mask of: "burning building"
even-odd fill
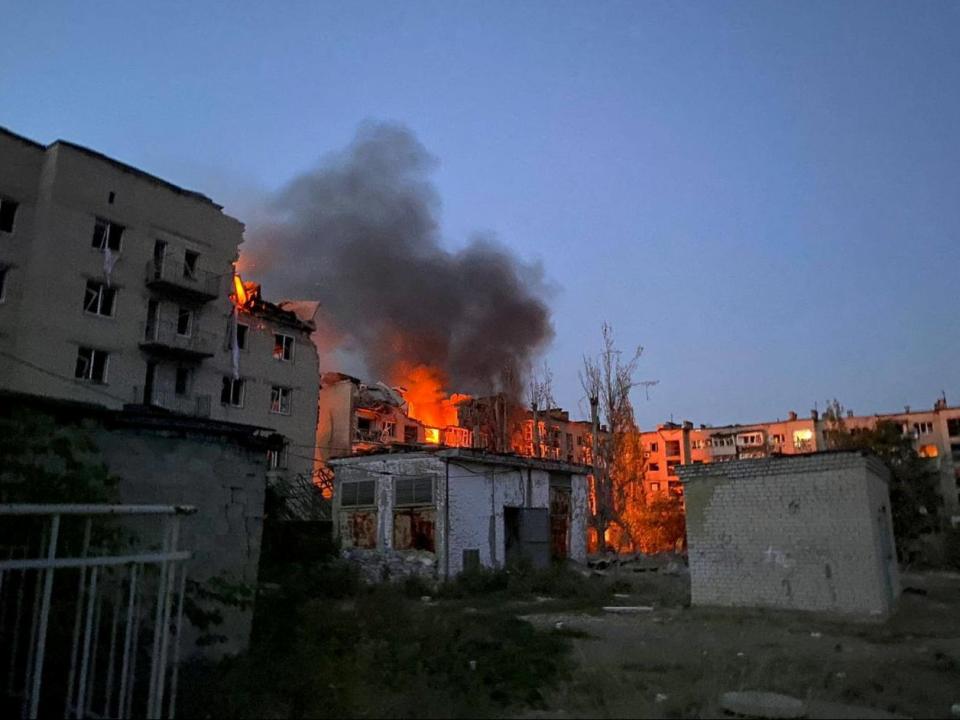
[[[335,469],[334,528],[348,556],[362,565],[372,579],[416,574],[445,580],[473,567],[501,568],[523,558],[537,567],[547,566],[552,558],[568,558],[583,562],[586,558],[587,486],[585,468],[559,462],[491,453],[465,448],[435,448],[397,453],[384,453],[335,459],[330,462]]]

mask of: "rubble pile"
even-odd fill
[[[403,551],[391,550],[370,550],[355,548],[348,548],[341,551],[341,556],[358,567],[364,580],[369,583],[388,581],[400,581],[408,577],[415,576],[431,580],[436,578],[436,558],[434,554],[426,551],[410,550]]]

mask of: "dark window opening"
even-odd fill
[[[666,441],[665,444],[666,455],[669,457],[675,457],[681,455],[680,445],[680,441]]]
[[[176,367],[175,388],[175,394],[180,396],[187,395],[190,372],[188,368],[180,367]]]
[[[242,350],[246,348],[248,330],[248,326],[243,324],[238,324],[236,327],[237,337],[237,347]]]
[[[109,221],[102,218],[96,218],[95,226],[92,239],[91,246],[98,249],[103,250],[108,249],[114,252],[120,251],[121,245],[121,241],[124,230],[124,226]]]
[[[86,288],[83,307],[85,311],[89,313],[103,316],[112,317],[114,313],[114,309],[116,290],[112,288],[108,288],[104,283],[88,280],[86,284]]]
[[[243,399],[243,379],[235,379],[229,376],[224,376],[223,379],[221,394],[221,403],[227,405],[238,407],[242,407]]]
[[[416,444],[418,441],[418,435],[417,426],[413,425],[405,425],[403,433],[404,443],[411,444]]]
[[[115,199],[115,192],[111,191],[108,195],[108,204],[113,204]]]
[[[19,204],[13,200],[2,198],[0,201],[0,232],[13,233],[15,218]]]
[[[78,379],[91,381],[97,383],[104,383],[106,379],[108,359],[108,353],[104,351],[83,347],[79,347],[75,368],[75,377]]]
[[[198,258],[199,258],[199,254],[189,250],[185,251],[183,273],[184,278],[191,279],[196,279]]]
[[[190,336],[192,325],[192,312],[189,308],[180,307],[178,311],[177,326],[177,334],[183,336]]]

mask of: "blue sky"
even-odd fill
[[[214,197],[240,218],[253,223],[263,198],[327,153],[345,146],[364,119],[407,124],[440,162],[436,174],[446,243],[455,249],[476,232],[492,232],[526,261],[540,261],[551,284],[556,338],[548,352],[559,400],[576,411],[580,395],[576,372],[582,354],[598,347],[600,322],[610,321],[624,346],[640,343],[647,349],[639,375],[661,381],[648,399],[636,393],[638,417],[645,427],[670,417],[712,423],[773,419],[835,396],[860,413],[930,405],[941,390],[960,405],[960,313],[956,278],[960,260],[960,2],[627,2],[417,2],[185,3],[35,2],[6,6],[0,57],[0,124],[45,143],[62,136]]]

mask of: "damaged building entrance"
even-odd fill
[[[521,562],[529,562],[534,568],[541,569],[550,566],[550,537],[549,514],[547,508],[514,507],[504,506],[505,556],[507,565],[514,565]]]

